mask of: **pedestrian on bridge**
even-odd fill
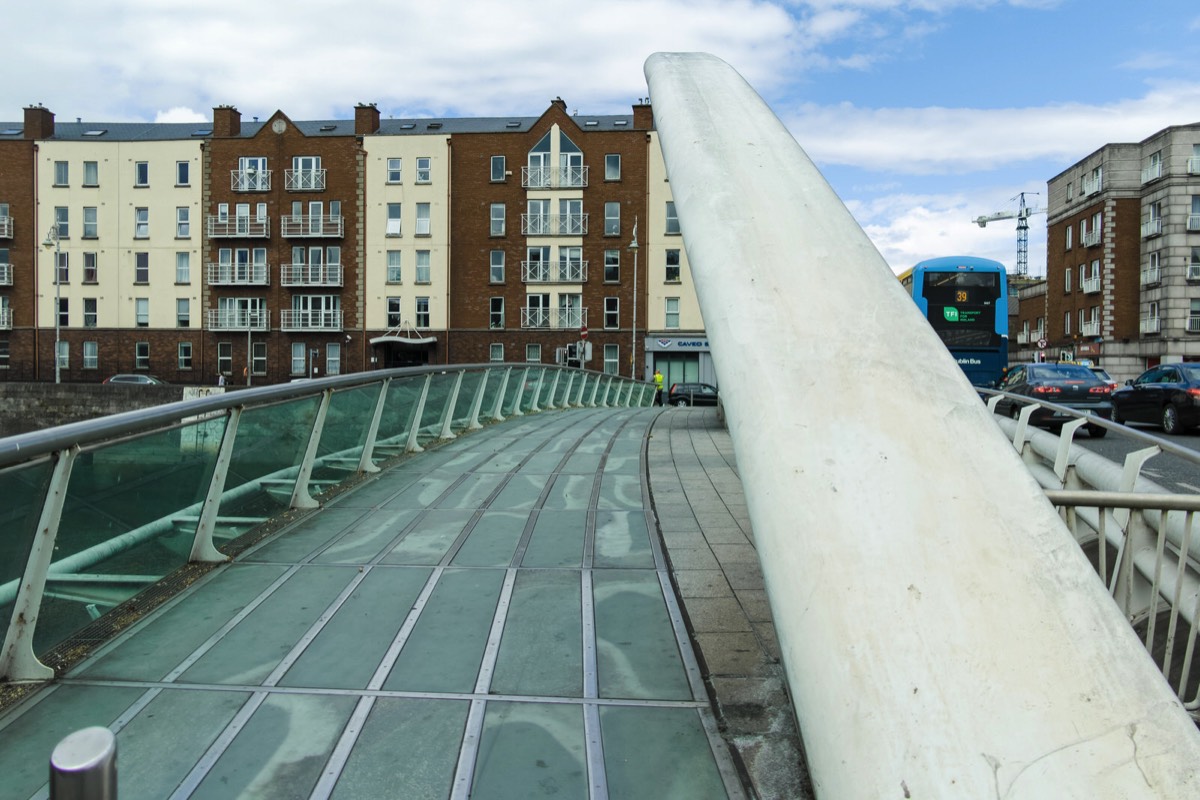
[[[664,379],[659,369],[656,367],[653,378],[655,389],[655,394],[654,405],[659,406],[663,406],[663,395],[662,397]]]

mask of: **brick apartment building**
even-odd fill
[[[374,105],[358,105],[351,120],[295,121],[282,112],[246,121],[234,106],[218,106],[210,124],[56,122],[49,108],[30,107],[21,123],[0,123],[0,380],[54,380],[56,369],[63,382],[97,382],[116,372],[146,372],[177,383],[273,383],[301,377],[416,364],[497,361],[551,362],[572,352],[590,352],[589,368],[647,377],[659,366],[670,380],[713,380],[714,375],[648,101],[639,101],[628,115],[582,116],[557,99],[538,117],[384,120]]]

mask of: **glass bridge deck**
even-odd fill
[[[0,720],[2,797],[47,797],[47,755],[63,736],[88,725],[105,725],[117,733],[121,798],[209,797],[716,798],[745,796],[716,727],[648,508],[641,447],[654,414],[645,409],[540,415],[489,427],[402,462],[347,492],[197,582]]]

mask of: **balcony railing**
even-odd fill
[[[1092,195],[1102,190],[1102,177],[1098,176],[1083,179],[1082,184],[1082,192],[1084,196]]]
[[[547,214],[543,215],[522,213],[522,235],[529,236],[579,236],[586,235],[588,231],[588,213],[560,215]]]
[[[1143,168],[1141,175],[1141,182],[1144,184],[1159,178],[1162,177],[1162,165],[1160,161]]]
[[[551,329],[555,330],[578,329],[587,325],[587,308],[556,308],[546,309],[525,307],[521,309],[521,328]]]
[[[290,191],[324,191],[326,187],[326,169],[286,169],[285,174],[285,190]]]
[[[211,286],[265,286],[270,284],[270,269],[268,264],[247,264],[215,263],[209,262],[207,266],[207,283]]]
[[[296,264],[285,264],[281,266],[281,286],[314,286],[339,287],[343,285],[343,270],[340,264],[311,265],[300,263]]]
[[[1156,266],[1143,269],[1141,273],[1141,286],[1149,286],[1161,283],[1161,268]]]
[[[531,167],[527,166],[522,168],[522,188],[582,188],[588,185],[588,166],[560,167]]]
[[[1190,214],[1187,218],[1187,231],[1200,231],[1200,215],[1194,214]]]
[[[289,309],[280,311],[280,329],[284,331],[342,331],[343,312],[339,310],[302,310]]]
[[[8,308],[0,308],[0,330],[10,330],[12,327],[12,311]]]
[[[1100,292],[1101,288],[1101,279],[1098,277],[1084,279],[1081,283],[1081,289],[1086,294],[1091,294]]]
[[[206,327],[211,330],[222,330],[226,331],[243,330],[265,331],[270,329],[270,310],[220,309],[207,309],[206,314]]]
[[[268,217],[263,219],[244,217],[225,218],[218,216],[208,216],[207,221],[207,235],[211,237],[234,238],[270,238],[270,221]]]
[[[1101,242],[1101,231],[1097,229],[1086,232],[1082,238],[1082,244],[1086,247],[1098,246]]]
[[[1085,322],[1080,325],[1080,335],[1085,336],[1099,336],[1100,330],[1100,324],[1098,320]]]
[[[1200,264],[1189,264],[1187,268],[1186,280],[1191,281],[1200,281]]]
[[[1200,333],[1200,316],[1193,316],[1189,315],[1186,321],[1187,329],[1187,333]]]
[[[313,238],[317,237],[340,238],[344,236],[344,218],[340,215],[313,216],[309,215],[303,216],[284,215],[281,219],[281,235],[290,238]]]
[[[0,286],[12,286],[12,265],[9,263],[0,263]]]
[[[1030,332],[1022,331],[1017,334],[1017,343],[1021,345],[1027,345],[1032,341]]]
[[[0,238],[4,238],[9,239],[13,237],[13,219],[9,216],[0,217]]]
[[[574,261],[547,262],[529,261],[522,261],[522,280],[527,283],[584,283],[587,279],[587,261]]]
[[[271,190],[271,170],[231,170],[231,190],[241,192],[264,192]]]
[[[1187,170],[1189,174],[1200,174],[1200,157],[1195,156],[1188,158],[1187,165]]]
[[[1146,238],[1162,234],[1162,221],[1160,217],[1157,219],[1152,219],[1141,224],[1141,234],[1142,238]]]
[[[1147,334],[1159,333],[1161,330],[1161,320],[1159,316],[1143,316],[1140,321],[1140,333]]]

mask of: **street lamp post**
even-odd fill
[[[58,224],[54,224],[48,232],[42,245],[48,250],[54,248],[53,280],[55,288],[55,303],[53,311],[55,327],[54,351],[55,383],[59,384],[61,380],[60,349],[61,331],[61,280],[61,248]]]
[[[636,380],[636,354],[638,282],[638,251],[639,247],[637,239],[637,219],[635,215],[633,230],[633,238],[629,248],[634,254],[633,289],[632,332],[631,351],[631,379]]]

